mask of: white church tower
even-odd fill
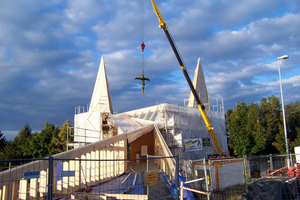
[[[112,126],[110,123],[109,117],[113,112],[112,104],[109,89],[106,75],[106,71],[103,56],[102,56],[92,96],[91,101],[86,112],[81,107],[77,107],[76,110],[74,120],[74,146],[76,147],[80,146],[106,138],[109,134],[113,134],[111,131]]]
[[[113,111],[110,94],[108,84],[106,75],[106,71],[105,67],[104,60],[103,56],[102,56],[95,84],[89,108],[89,111],[93,112],[98,111],[109,113],[113,114]]]

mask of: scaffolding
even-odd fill
[[[215,147],[201,115],[200,111],[196,108],[167,103],[158,104],[158,105],[136,110],[124,113],[132,118],[150,121],[157,125],[167,144],[173,155],[179,154],[181,158],[188,160],[195,160],[207,157],[212,154],[216,154],[214,152]],[[226,133],[224,113],[216,112],[207,109],[207,114],[212,124],[222,149],[223,149],[224,153],[228,153],[227,138]]]

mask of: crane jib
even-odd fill
[[[185,68],[181,58],[172,39],[167,29],[168,28],[163,28],[164,31],[172,48],[179,63],[179,65],[180,65],[185,77],[192,92],[195,98],[197,105],[199,105],[200,104],[202,109],[204,108],[193,86],[189,76]]]
[[[160,23],[160,28],[163,28],[164,31],[173,50],[182,70],[195,99],[195,100],[200,111],[207,128],[211,136],[220,155],[223,155],[223,152],[215,133],[207,115],[205,111],[205,107],[202,105],[195,89],[191,81],[187,72],[180,56],[172,39],[171,36],[168,31],[167,26],[162,17],[154,1],[155,0],[151,0],[154,10],[154,11],[158,17],[158,19]]]

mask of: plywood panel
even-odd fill
[[[130,143],[130,159],[136,159],[136,154],[139,154],[140,156],[140,158],[146,158],[146,156],[142,157],[141,154],[141,146],[146,145],[148,146],[148,154],[150,155],[154,155],[154,138],[153,131],[152,131],[148,133],[147,133]],[[146,160],[145,161],[146,163]]]

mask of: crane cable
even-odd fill
[[[144,27],[143,23],[144,19],[143,21],[143,6],[144,8],[143,4],[143,0],[142,1],[142,41],[141,45],[142,53],[142,73],[144,73],[144,50],[145,46],[144,41],[144,28],[143,25]]]

